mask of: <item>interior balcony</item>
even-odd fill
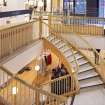
[[[101,91],[105,92],[104,88],[105,78],[105,74],[104,69],[105,65],[104,60],[95,49],[96,49],[87,42],[84,38],[80,36],[74,32],[69,32],[70,30],[75,31],[75,25],[69,27],[64,24],[59,23],[59,17],[54,18],[50,16],[48,19],[48,22],[43,21],[41,16],[37,19],[28,23],[24,23],[1,28],[0,33],[0,88],[1,104],[4,105],[33,105],[31,104],[40,105],[59,105],[63,104],[68,105],[79,104],[79,100],[83,98],[88,101],[92,96],[101,99],[96,101],[97,105],[105,104],[103,98],[104,96]],[[41,57],[43,57],[46,51],[50,52],[52,58],[52,62],[45,70],[43,65],[42,67],[42,71],[35,71],[35,66],[39,66],[39,70],[41,68],[40,61]],[[58,77],[52,79],[53,69],[59,65],[63,64],[67,71],[65,75]],[[94,63],[93,56],[91,59],[90,54],[95,54],[100,57],[100,62],[97,64]],[[92,105],[95,101],[91,99],[91,102],[87,105]],[[99,29],[103,33],[100,27],[96,28],[99,33]],[[80,101],[80,104],[83,105],[83,101]],[[15,88],[15,93],[11,91]],[[70,35],[71,33],[75,33],[75,34]],[[52,23],[56,21],[56,24]],[[88,54],[85,52],[88,51]],[[60,26],[65,25],[62,27]],[[92,28],[94,27],[89,27]]]

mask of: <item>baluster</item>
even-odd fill
[[[58,84],[59,88],[59,92],[58,95],[61,95],[61,82],[62,80],[57,81],[59,82],[59,86]]]
[[[2,48],[1,50],[2,42],[2,38],[1,40],[2,33],[0,31],[0,60],[2,56]]]
[[[22,45],[22,29],[21,31],[22,28],[20,26],[19,31],[19,39],[20,43],[19,44],[19,49]]]
[[[69,77],[66,77],[65,79],[66,85],[65,83],[66,87],[66,94],[68,91],[67,92],[68,88],[67,78]]]
[[[56,82],[55,86],[56,90],[56,94],[58,95],[58,90],[59,92],[58,87],[58,80],[54,81]]]
[[[48,97],[48,105],[51,105],[51,98],[53,97],[49,96]]]
[[[22,101],[21,97],[23,97],[21,91],[21,82],[19,82],[19,90],[18,97],[19,103],[22,103]]]
[[[6,42],[5,44],[6,41],[5,32],[3,32],[3,42],[4,54],[2,55],[6,56],[6,49],[7,51],[6,46]]]
[[[71,77],[71,93],[73,91],[73,87],[72,76]]]
[[[12,30],[12,51],[15,51],[15,38],[14,27]]]
[[[32,94],[33,92],[33,100],[32,104],[34,105],[35,103],[35,90],[33,90]]]
[[[27,25],[25,26],[23,26],[22,31],[22,45],[23,47],[26,43],[26,37],[25,30],[27,27]],[[27,29],[27,30],[28,30],[29,29]]]
[[[3,31],[1,34],[1,59],[4,55],[4,40]]]
[[[20,41],[19,38],[19,32],[20,34],[18,27],[17,30],[17,40],[16,45],[17,43],[17,48],[19,48]]]
[[[29,98],[29,105],[31,104],[31,99],[30,88],[28,89],[29,93],[28,96],[29,96],[28,100]]]
[[[7,102],[8,100],[8,83],[9,85],[8,81],[9,83],[8,79],[9,81],[8,74],[6,72],[6,79],[7,83],[6,88],[6,94],[7,92],[6,97]]]
[[[64,93],[63,94],[67,93],[66,92],[66,79],[64,77]]]
[[[5,82],[4,71],[3,72],[3,83],[2,81],[3,87],[3,98],[5,98],[4,88]],[[4,103],[4,102],[3,101],[3,103]]]

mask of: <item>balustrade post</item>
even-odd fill
[[[39,37],[41,40],[42,36],[42,10],[41,12],[42,8],[43,7],[40,7],[40,11],[39,18]]]
[[[48,17],[48,21],[49,29],[49,33],[51,33],[51,27],[50,29],[51,25],[51,13]]]
[[[42,36],[42,16],[40,14],[39,19],[39,37],[41,40]]]
[[[36,91],[35,94],[35,101],[36,105],[40,105],[40,95],[38,91]]]

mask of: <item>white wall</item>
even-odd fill
[[[7,6],[3,6],[0,8],[0,12],[12,11],[25,9],[24,1],[26,0],[7,0]],[[25,21],[25,15],[17,15],[19,16],[15,16],[4,18],[0,18],[0,25],[6,25],[6,21],[10,21],[10,23],[22,22]]]
[[[7,6],[3,6],[0,11],[2,12],[5,11],[11,11],[15,10],[24,9],[25,8],[24,4],[24,0],[7,0]]]
[[[47,0],[47,6],[46,11],[50,12],[51,10],[51,0]]]

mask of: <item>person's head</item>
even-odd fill
[[[64,68],[65,68],[64,64],[61,64],[61,69]]]
[[[52,72],[53,74],[56,70],[57,69],[52,69]]]

